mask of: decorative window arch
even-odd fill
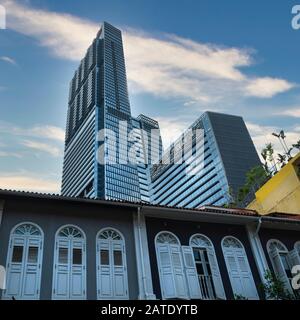
[[[60,227],[56,233],[55,240],[54,262],[53,271],[53,287],[52,295],[53,299],[60,299],[65,300],[69,299],[74,300],[79,299],[81,300],[86,298],[86,237],[82,229],[74,225],[66,225],[61,227]]]
[[[280,252],[282,252],[287,253],[288,251],[287,247],[280,241],[276,239],[272,239],[267,242],[267,248],[268,252],[272,251],[272,250],[276,249]]]
[[[59,237],[74,238],[85,238],[85,236],[82,230],[77,227],[72,225],[69,225],[64,227],[60,229],[59,228],[58,235]]]
[[[222,247],[227,248],[231,248],[242,249],[244,248],[241,242],[237,238],[230,236],[226,237],[225,237],[222,242]]]
[[[235,296],[241,296],[245,297],[249,299],[259,299],[255,283],[253,277],[251,269],[249,263],[246,252],[243,245],[240,240],[232,236],[227,236],[223,238],[221,244],[224,257],[233,292]]]
[[[213,244],[210,239],[206,236],[202,234],[196,234],[191,236],[189,243],[192,248],[201,292],[202,298],[207,300],[222,299],[226,299],[225,293],[219,268]]]
[[[9,248],[7,258],[6,289],[3,294],[4,298],[9,298],[33,300],[38,299],[40,294],[41,272],[42,267],[43,245],[44,234],[41,228],[37,224],[30,222],[24,222],[15,226],[12,230],[10,236]]]
[[[285,289],[293,296],[294,292],[291,286],[291,281],[292,277],[291,270],[293,266],[300,263],[300,258],[295,246],[295,249],[289,252],[286,246],[280,241],[276,239],[270,239],[267,243],[267,249],[272,266],[273,270],[278,278],[284,285]]]
[[[119,230],[112,228],[104,228],[98,232],[96,239],[97,244],[96,247],[96,256],[97,278],[97,295],[98,299],[129,299],[128,286],[127,264],[126,259],[126,248],[124,236],[122,234]]]
[[[158,244],[169,244],[180,245],[180,242],[176,235],[175,235],[172,233],[167,231],[163,231],[163,232],[158,233],[155,239],[155,242]]]
[[[106,228],[101,230],[100,230],[98,234],[98,239],[103,239],[113,241],[124,241],[124,237],[123,236],[118,230],[111,228]]]
[[[204,235],[200,234],[196,234],[192,236],[191,235],[190,242],[190,246],[195,247],[213,247],[213,245],[210,239]]]
[[[12,234],[16,235],[33,236],[41,236],[43,235],[42,231],[38,225],[31,223],[23,223],[16,226],[15,227],[12,231]]]

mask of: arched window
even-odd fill
[[[210,239],[205,236],[201,234],[194,234],[190,239],[190,245],[192,248],[200,287],[203,300],[204,299],[227,299],[224,291],[223,285],[215,252],[214,247]]]
[[[180,243],[177,237],[173,234],[169,232],[162,232],[158,234],[156,238],[156,243],[159,244],[171,244],[180,245]]]
[[[155,241],[157,259],[157,263],[159,272],[161,288],[162,298],[165,299],[170,299],[181,298],[185,299],[189,298],[187,284],[182,256],[181,252],[181,248],[179,239],[171,232],[164,231],[157,234]]]
[[[10,240],[7,260],[6,289],[4,292],[4,298],[27,299],[32,300],[39,299],[40,291],[42,261],[43,249],[43,231],[35,224],[29,222],[20,224],[14,227],[10,235]]]
[[[226,236],[222,241],[222,248],[225,261],[233,292],[235,296],[242,296],[248,299],[259,299],[257,291],[253,277],[248,260],[246,252],[242,243],[236,238],[231,236]]]
[[[107,228],[102,230],[98,233],[96,241],[97,241],[97,295],[98,299],[129,299],[128,288],[127,270],[126,259],[126,250],[124,237],[119,231],[111,228]]]
[[[53,299],[62,299],[64,300],[69,299],[73,300],[78,299],[86,299],[86,240],[83,231],[77,226],[68,225],[59,229],[56,234],[55,241],[54,263],[53,280],[53,291],[52,293]]]
[[[289,293],[294,294],[293,290],[291,286],[292,273],[291,272],[293,265],[299,264],[300,262],[299,256],[296,248],[290,252],[288,250],[286,246],[280,241],[275,239],[272,239],[267,242],[267,249],[272,266],[277,278],[281,280],[284,284],[285,288]]]

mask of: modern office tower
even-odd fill
[[[205,205],[223,205],[231,201],[231,194],[236,194],[238,190],[245,182],[245,177],[248,170],[261,164],[253,143],[242,117],[211,112],[206,112],[196,121],[189,128],[190,130],[203,129],[202,143],[200,137],[198,142],[202,147],[202,151],[195,155],[195,146],[193,142],[193,151],[189,156],[196,158],[191,161],[188,158],[180,164],[176,164],[173,162],[176,146],[182,144],[182,136],[169,147],[165,152],[160,162],[153,166],[151,170],[151,203],[156,204],[180,207],[195,208]],[[163,158],[171,158],[171,164],[166,164]]]
[[[131,201],[140,201],[141,197],[138,172],[137,166],[133,163],[128,163],[127,158],[132,142],[128,142],[127,136],[132,130],[131,112],[128,95],[126,73],[121,31],[109,24],[104,22],[95,39],[82,60],[70,84],[70,92],[69,97],[62,185],[62,194],[69,196],[83,196],[96,198],[115,199]],[[113,150],[116,150],[115,159],[112,159]],[[110,129],[112,133],[107,138],[106,134]],[[103,135],[103,129],[107,130]],[[119,125],[121,120],[123,126]],[[115,139],[111,138],[115,134]]]
[[[136,118],[132,118],[133,131],[134,135],[134,140],[137,151],[137,165],[140,188],[141,196],[141,200],[144,202],[150,202],[150,194],[149,194],[151,182],[150,175],[150,170],[152,163],[158,160],[162,155],[162,142],[159,125],[157,121],[150,118],[144,115],[140,115]]]

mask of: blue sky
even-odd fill
[[[131,104],[133,115],[143,113],[159,120],[165,144],[176,138],[180,131],[192,122],[204,111],[208,110],[224,112],[243,116],[259,151],[269,141],[276,143],[271,133],[282,128],[287,132],[288,142],[292,143],[300,139],[300,81],[299,66],[300,32],[291,28],[292,8],[298,2],[291,0],[265,1],[218,0],[157,1],[77,0],[27,0],[20,1],[0,0],[7,12],[7,29],[0,32],[0,187],[58,192],[61,178],[64,132],[67,107],[68,85],[74,71],[104,19],[122,29],[124,43]]]

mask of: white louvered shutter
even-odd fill
[[[158,244],[156,245],[157,255],[157,260],[160,278],[161,289],[162,293],[162,297],[165,299],[170,299],[175,298],[177,297],[176,293],[176,289],[173,272],[173,268],[171,259],[171,255],[170,248],[168,244]]]
[[[182,246],[182,251],[187,282],[188,289],[189,293],[189,297],[192,299],[200,299],[203,297],[202,296],[199,283],[197,271],[194,259],[193,250],[191,247],[187,246]]]
[[[224,289],[222,280],[218,264],[213,248],[209,247],[207,247],[206,250],[207,250],[208,258],[211,270],[213,281],[214,286],[216,295],[216,298],[219,299],[225,300],[226,299],[226,295]]]
[[[171,259],[173,267],[173,273],[177,297],[181,299],[188,299],[188,292],[187,283],[184,271],[183,261],[182,260],[181,247],[178,245],[172,245],[171,243],[170,247],[171,255]]]

